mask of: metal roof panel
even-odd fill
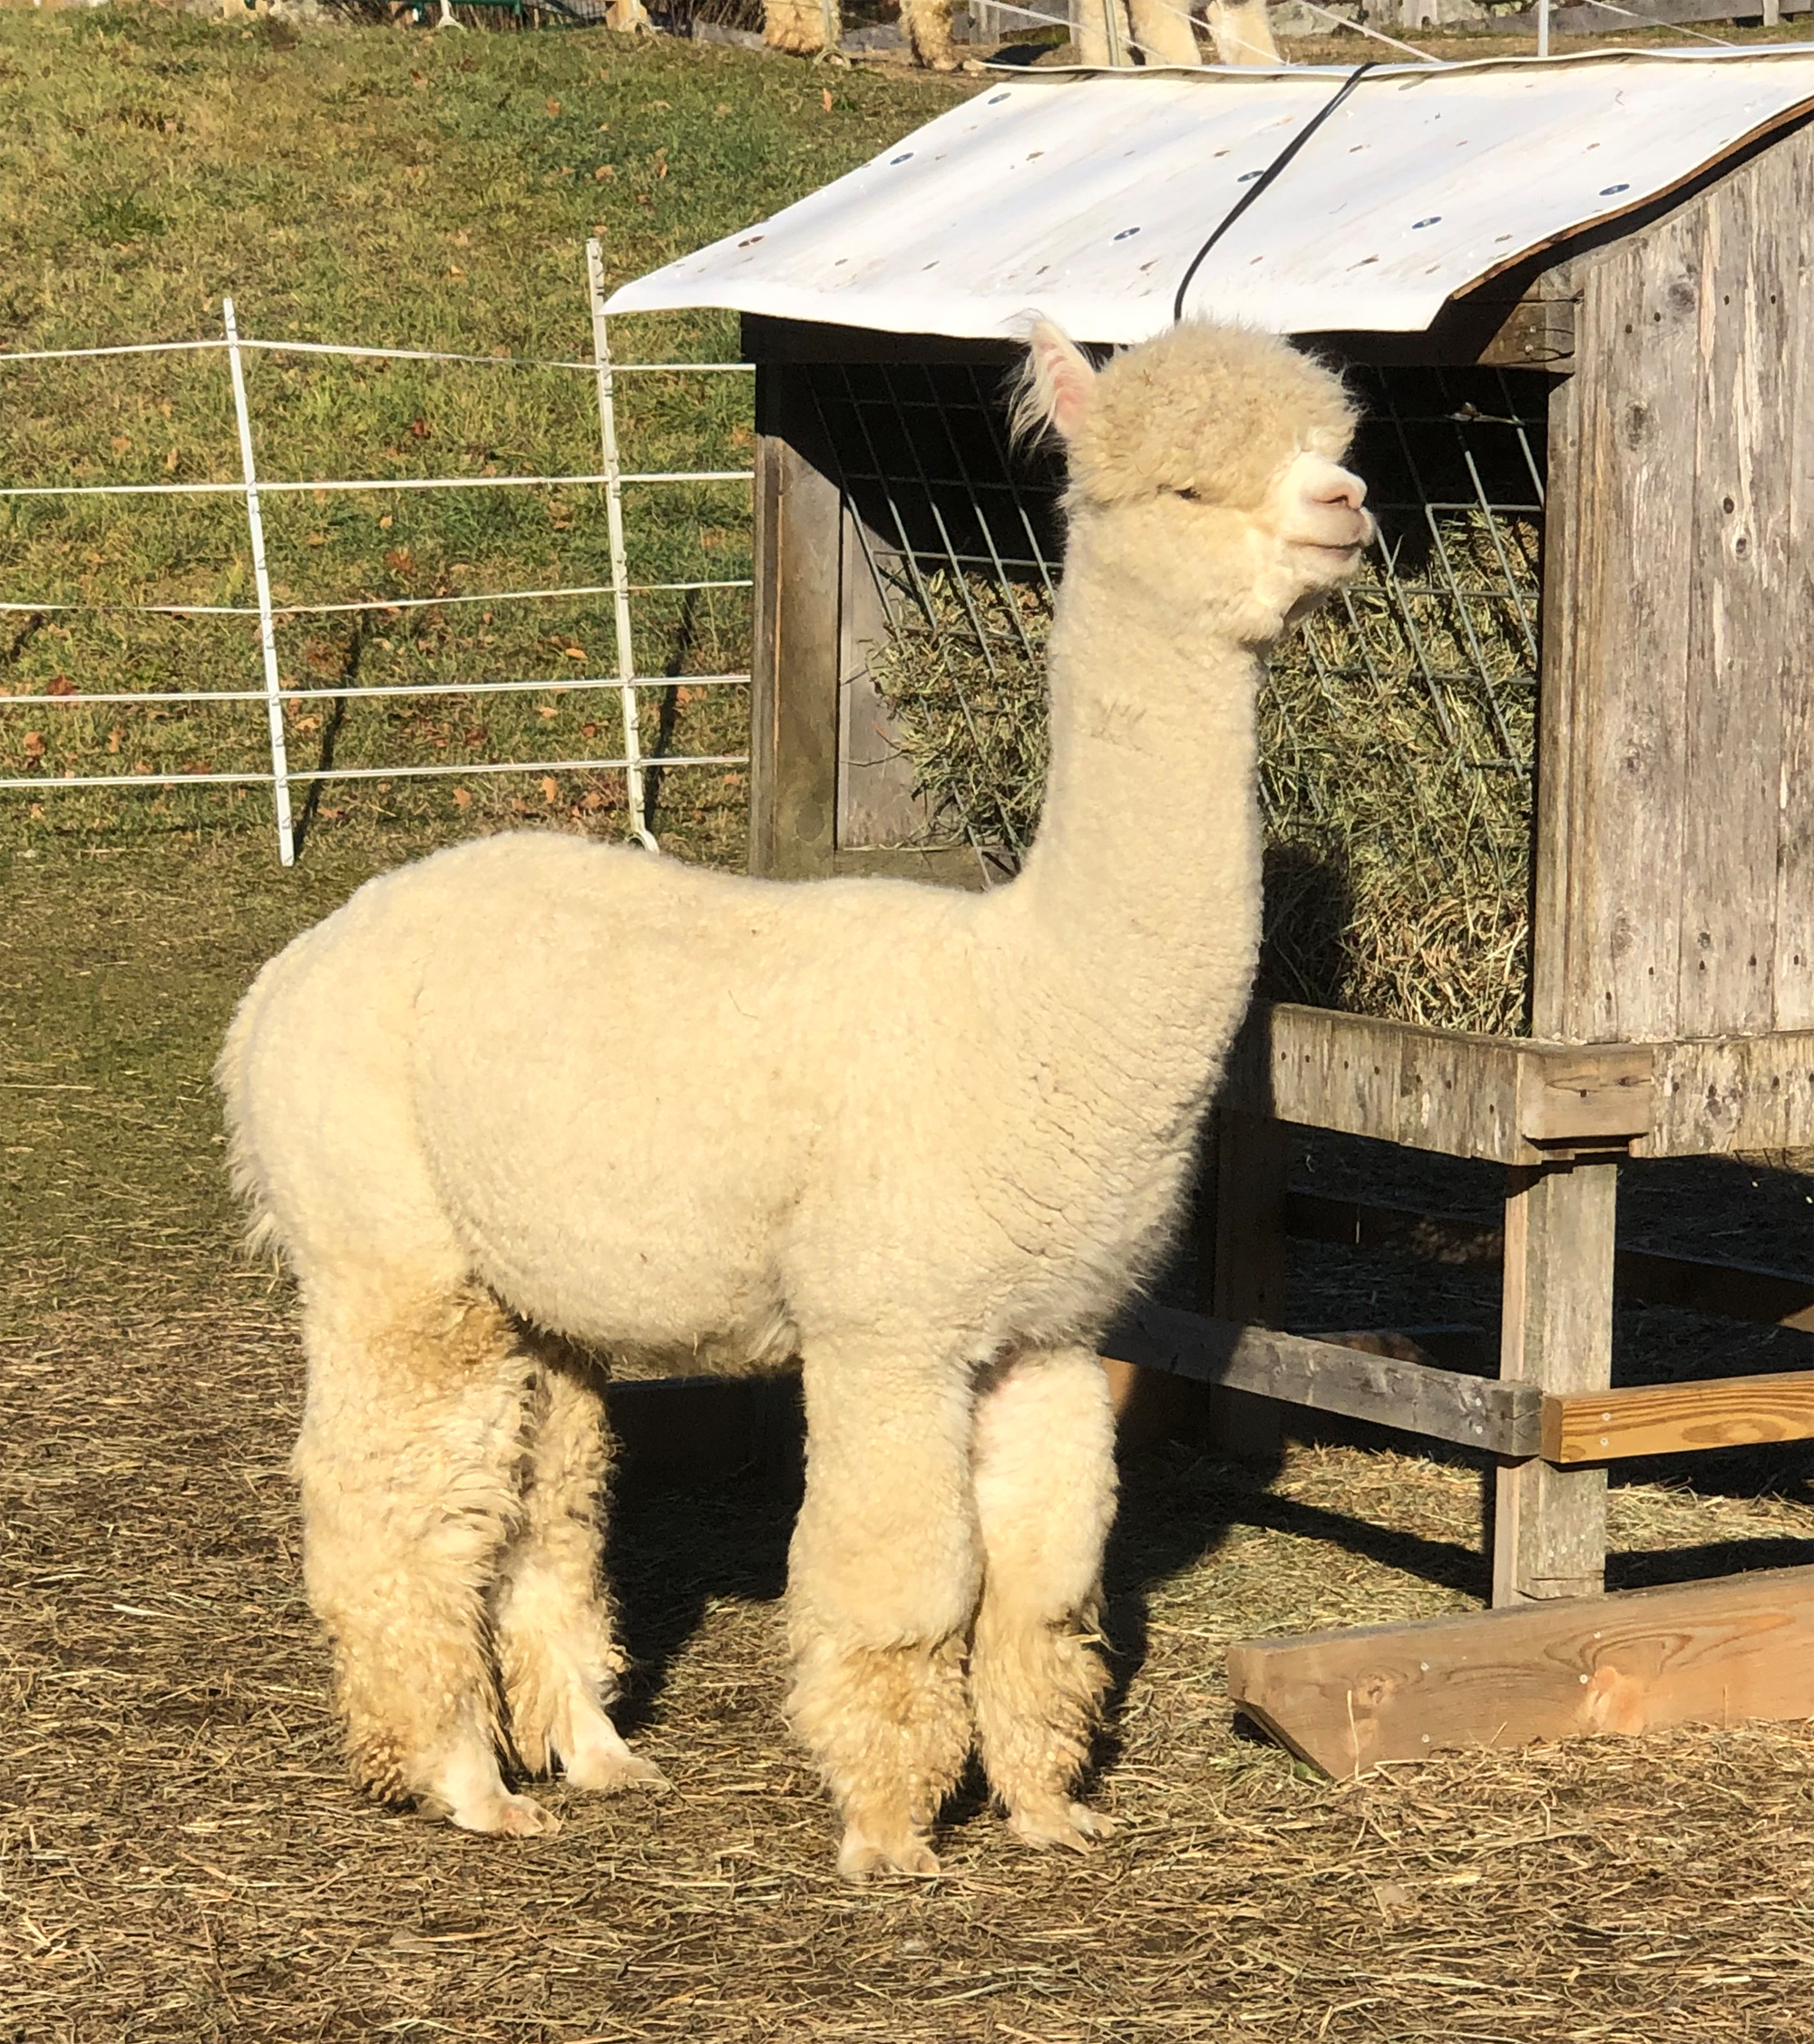
[[[1019,337],[1036,307],[1081,339],[1127,345],[1167,324],[1179,278],[1216,223],[1349,75],[1322,66],[1242,72],[1209,68],[1007,75],[862,167],[777,214],[619,288],[609,313],[707,307],[897,332],[980,338]],[[1382,68],[1370,73],[1212,252],[1192,284],[1186,309],[1282,333],[1424,330],[1448,299],[1535,249],[1667,192],[1754,137],[1814,104],[1814,44],[1739,51],[1594,52],[1564,58]]]

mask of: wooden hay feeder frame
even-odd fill
[[[1463,913],[1419,984],[1431,1001],[1493,946],[1503,1004],[1487,1029],[1416,1020],[1417,975],[1353,971],[1356,947],[1283,957],[1275,929],[1268,968],[1328,1000],[1262,1003],[1227,1085],[1204,1186],[1202,1315],[1144,1309],[1108,1348],[1116,1361],[1468,1445],[1496,1458],[1492,1601],[1517,1612],[1235,1650],[1236,1700],[1331,1770],[1467,1740],[1657,1724],[1700,1712],[1711,1679],[1729,1716],[1814,1714],[1814,1571],[1575,1605],[1604,1592],[1607,1466],[1621,1457],[1814,1436],[1814,1374],[1611,1388],[1618,1168],[1635,1160],[1814,1146],[1814,132],[1805,102],[1615,220],[1560,235],[1448,302],[1421,332],[1318,326],[1313,343],[1353,369],[1374,418],[1357,456],[1392,543],[1368,589],[1310,645],[1310,698],[1344,707],[1302,751],[1365,732],[1364,706],[1341,696],[1389,631],[1410,649],[1403,673],[1454,740],[1450,762],[1525,832],[1491,914]],[[1009,450],[1000,393],[1009,344],[766,314],[734,297],[758,375],[751,870],[792,879],[875,871],[975,886],[1012,867],[1024,813],[989,759],[1039,763],[1014,677],[1032,664],[1058,558],[1050,470]],[[1277,1331],[1287,1248],[1286,1129],[1292,1124],[1505,1167],[1503,1319],[1497,1380]],[[901,682],[901,647],[917,643],[957,672],[957,717],[973,741],[938,782]],[[1267,800],[1276,851],[1313,810],[1292,774],[1302,727],[1288,702],[1267,735]],[[1780,1279],[1768,1316],[1814,1328],[1814,1286]]]

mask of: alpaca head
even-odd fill
[[[1338,464],[1353,433],[1354,412],[1337,377],[1281,340],[1249,329],[1185,322],[1114,358],[1100,372],[1054,325],[1041,321],[1033,331],[1017,417],[1020,431],[1054,430],[1066,443],[1069,472],[1067,509],[1123,565],[1131,586],[1191,618],[1232,633],[1245,644],[1266,644],[1351,575],[1375,530],[1360,481]]]

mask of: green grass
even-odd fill
[[[583,242],[599,234],[613,285],[787,203],[861,161],[963,93],[949,81],[821,69],[726,49],[577,32],[448,35],[350,25],[274,35],[137,7],[0,16],[0,350],[216,336],[229,294],[245,334],[573,360],[590,354]],[[621,750],[615,697],[561,689],[560,677],[615,671],[610,603],[590,599],[295,618],[279,634],[285,681],[350,694],[288,708],[292,764],[359,766],[610,756]],[[275,478],[590,472],[600,461],[592,380],[582,372],[262,356],[248,362],[261,473]],[[278,603],[442,597],[609,579],[602,492],[317,492],[266,500],[268,550]],[[0,482],[235,481],[239,468],[225,359],[218,354],[0,366]],[[0,599],[86,604],[252,602],[243,506],[224,498],[0,501]],[[11,694],[260,686],[252,621],[46,611],[0,615],[0,689]],[[0,776],[257,770],[266,762],[262,706],[52,707],[0,707]],[[618,776],[567,774],[328,784],[314,822],[410,847],[528,815],[621,830]],[[263,790],[47,791],[0,795],[0,844],[108,843],[142,834],[270,831]],[[748,377],[626,378],[619,408],[625,464],[646,469],[744,467],[753,448]],[[635,580],[735,580],[749,573],[747,489],[730,484],[630,492],[629,568]],[[749,660],[748,597],[726,589],[638,599],[637,667],[647,675],[738,672]],[[657,829],[703,857],[738,855],[745,788],[740,769],[672,772],[657,790]],[[645,696],[641,743],[674,753],[744,750],[743,691],[673,688]],[[615,345],[629,357],[734,358],[735,320],[705,314],[619,322]],[[548,689],[515,696],[358,700],[360,685],[543,678]]]

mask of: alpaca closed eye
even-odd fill
[[[1171,492],[1183,501],[1195,503],[1202,501],[1200,492],[1194,488],[1182,488]]]

